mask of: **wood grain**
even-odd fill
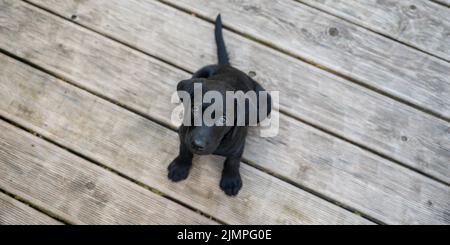
[[[62,223],[36,210],[31,207],[26,205],[15,199],[0,192],[0,225],[58,225],[62,224]]]
[[[159,125],[88,93],[1,55],[0,60],[1,83],[0,96],[6,101],[0,105],[0,114],[7,118],[96,161],[103,163],[108,167],[160,191],[165,194],[190,205],[227,223],[252,224],[369,224],[369,221],[249,166],[242,166],[242,177],[245,185],[238,198],[229,198],[218,187],[223,159],[212,157],[206,157],[196,162],[196,167],[192,169],[189,179],[183,183],[171,183],[167,177],[167,166],[176,155],[178,150],[178,138],[175,132]],[[128,204],[124,207],[135,205],[141,207],[144,203],[148,203],[149,211],[155,208],[155,214],[161,213],[160,218],[166,222],[173,222],[168,214],[172,208],[154,205],[147,200],[140,202],[129,195],[128,190],[114,195],[100,192],[90,198],[94,209],[101,209],[104,203],[114,202],[123,195]],[[94,174],[95,185],[102,190],[112,182],[119,182],[111,176],[97,178]],[[74,171],[83,171],[86,167],[75,167],[64,172],[72,178],[80,177]],[[46,187],[37,192],[46,197],[55,192],[45,193]],[[74,186],[72,191],[84,190],[82,184]],[[16,184],[29,186],[23,179]],[[61,198],[62,204],[72,199]],[[129,216],[131,222],[138,218]],[[107,181],[103,185],[97,179]],[[42,180],[42,186],[50,182]],[[62,161],[73,164],[67,167],[74,166],[72,161]],[[95,213],[87,217],[96,217]],[[3,176],[13,171],[6,171]],[[62,186],[56,183],[55,187]]]
[[[298,0],[317,8],[383,34],[435,55],[450,62],[450,9],[438,5],[430,1],[416,0],[404,0],[400,1],[392,0],[381,1],[377,0],[352,1],[332,0]]]
[[[282,115],[280,125],[280,135],[272,139],[261,139],[253,129],[246,148],[245,158],[250,161],[275,173],[332,198],[386,223],[448,223],[446,212],[449,206],[449,188],[342,141]],[[24,57],[81,86],[106,96],[166,124],[170,124],[171,105],[169,99],[178,81],[188,76],[188,74],[127,48],[71,25],[64,25],[63,21],[56,21],[51,18],[44,18],[41,24],[29,29],[36,30],[40,34],[33,34],[28,30],[30,36],[49,36],[46,31],[51,30],[50,26],[59,30],[58,36],[52,35],[55,40],[47,39],[33,42],[33,45],[23,45],[25,52],[18,48],[15,54],[27,53]],[[72,40],[64,43],[65,53],[57,46],[64,40]],[[52,58],[39,54],[39,50],[47,50],[46,55]],[[28,15],[39,16],[36,12]],[[36,38],[21,39],[30,41]],[[433,207],[428,206],[429,202],[433,203]],[[16,18],[21,14],[15,13]]]
[[[215,222],[165,198],[155,194],[131,182],[93,164],[79,158],[26,132],[0,121],[0,186],[5,189],[22,197],[37,205],[58,215],[73,224],[214,224]],[[5,206],[1,206],[0,213],[9,213]]]
[[[327,130],[449,183],[450,179],[450,130],[450,123],[440,120],[318,69],[228,32],[225,33],[230,53],[237,66],[245,71],[257,71],[257,78],[267,89],[281,91],[281,110]],[[55,1],[35,2],[66,16],[77,15],[78,22],[114,37],[121,41],[193,71],[205,64],[214,63],[216,59],[212,25],[196,18],[155,2],[137,0],[124,2],[112,0],[110,1]],[[4,31],[2,46],[11,52],[47,68],[58,67],[59,73],[70,77],[77,73],[85,73],[82,80],[98,88],[98,81],[92,81],[91,74],[96,73],[104,77],[110,73],[116,78],[119,83],[140,81],[131,87],[134,92],[118,90],[114,92],[116,96],[133,101],[144,95],[141,88],[153,81],[143,76],[151,69],[136,69],[132,66],[153,67],[147,63],[135,63],[136,59],[130,61],[123,59],[123,51],[110,50],[103,66],[113,68],[106,73],[99,69],[89,69],[99,64],[95,53],[102,52],[103,46],[95,42],[98,38],[86,43],[79,36],[84,32],[77,27],[71,28],[75,33],[60,31],[68,27],[62,23],[56,25],[50,24],[53,18],[21,3],[10,4],[16,7],[4,8],[5,19],[14,19],[21,25],[11,25],[12,31]],[[167,79],[173,83],[171,71],[153,79],[166,86]],[[133,70],[131,78],[115,70],[122,67]],[[75,53],[85,53],[91,62],[81,61]],[[152,94],[163,100],[162,104],[169,102],[169,97],[162,98],[158,91]],[[120,62],[115,63],[108,61],[117,56],[122,57]],[[147,104],[158,108],[161,104],[158,98],[154,104]],[[28,15],[35,16],[35,22],[29,22]],[[60,66],[61,61],[69,61],[68,65]],[[97,91],[101,93],[112,88],[108,87]],[[56,55],[63,60],[48,59]],[[109,46],[118,46],[108,41],[104,42]],[[445,72],[441,71],[434,73],[441,77]],[[169,117],[170,112],[165,110],[163,116]],[[80,42],[83,42],[82,51],[78,51]],[[437,90],[445,91],[450,85]],[[42,49],[53,54],[43,54]],[[104,14],[103,9],[108,9],[108,14]],[[41,37],[47,37],[47,41],[43,41]],[[34,35],[41,38],[29,38]],[[448,99],[444,95],[440,99]]]

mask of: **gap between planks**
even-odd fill
[[[7,196],[29,207],[34,210],[55,220],[63,224],[68,225],[72,225],[74,224],[69,221],[42,207],[40,207],[17,195],[9,192],[0,187],[0,193],[2,193]],[[4,120],[2,116],[0,116],[0,120],[2,120],[7,123],[11,124],[11,126],[17,126],[14,124],[12,124],[5,120]]]
[[[429,0],[432,2],[441,6],[445,7],[450,8],[450,1],[445,2],[446,0]]]

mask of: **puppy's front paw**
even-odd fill
[[[182,163],[177,157],[168,167],[168,178],[174,182],[178,182],[183,180],[187,178],[188,177],[191,164],[189,163]]]
[[[239,173],[232,175],[227,175],[223,174],[220,183],[220,187],[227,195],[232,196],[236,196],[242,187],[242,181]]]

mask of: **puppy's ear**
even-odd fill
[[[262,86],[252,79],[257,97],[256,105],[258,113],[257,112],[258,116],[257,123],[259,123],[264,120],[270,115],[272,108],[272,100],[270,95]]]
[[[184,80],[179,82],[177,85],[177,90],[178,96],[182,102],[185,102],[192,99],[194,95],[194,91],[195,87],[194,82],[199,83],[197,82],[202,82],[195,79],[187,79],[189,80]]]
[[[180,81],[177,85],[177,91],[182,91],[186,92],[190,94],[192,94],[194,90],[194,81],[191,79],[187,80],[184,80]]]
[[[196,78],[195,79],[191,79],[185,80],[180,81],[177,85],[177,91],[183,91],[193,95],[195,87],[194,84],[198,85],[198,84],[202,85],[205,80],[206,79]]]

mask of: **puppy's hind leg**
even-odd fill
[[[192,165],[192,161],[193,155],[186,147],[182,142],[180,145],[180,150],[179,154],[171,163],[168,167],[168,178],[174,182],[178,182],[187,178],[189,174],[190,169]]]
[[[242,182],[239,170],[241,158],[240,156],[238,157],[228,157],[225,161],[221,179],[220,183],[220,187],[227,195],[232,196],[236,196],[240,190],[242,186]]]

